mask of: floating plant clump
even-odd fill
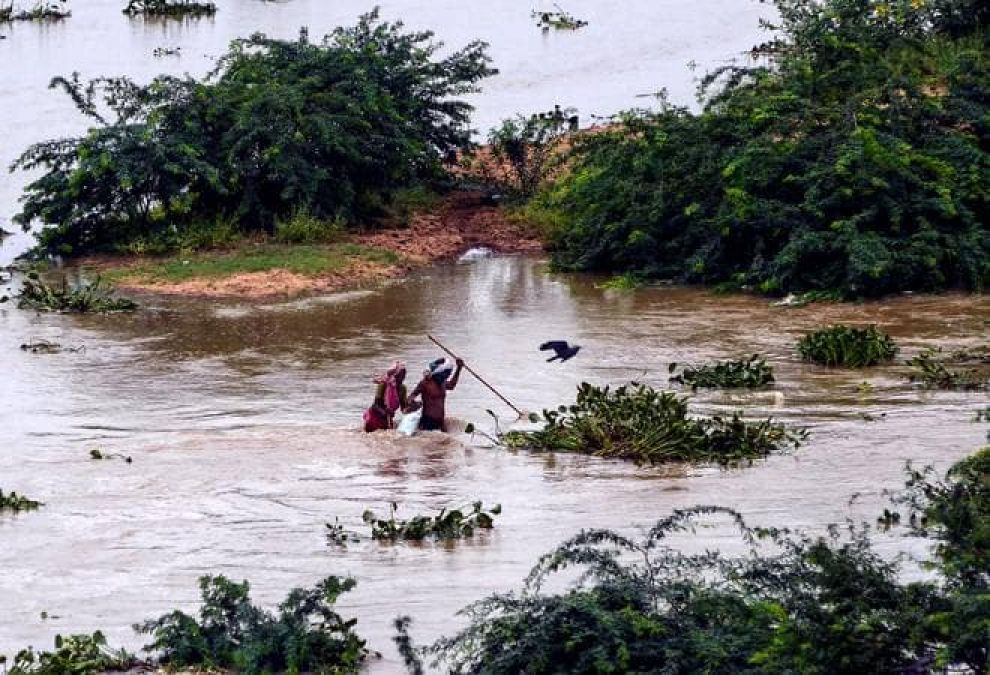
[[[680,373],[670,377],[670,382],[688,385],[694,388],[748,388],[765,386],[774,382],[773,370],[763,357],[755,354],[749,358],[733,361],[718,362],[699,366],[684,366]],[[673,373],[678,367],[677,362],[669,365],[669,372]]]
[[[172,17],[182,17],[211,16],[217,12],[217,6],[212,2],[200,2],[193,0],[130,0],[123,11],[127,16]]]

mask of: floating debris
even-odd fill
[[[168,56],[181,56],[181,46],[174,47],[158,47],[153,50],[153,56],[157,58]]]
[[[217,12],[217,6],[212,2],[198,2],[194,0],[130,0],[122,13],[130,16],[183,17],[212,16]]]
[[[100,448],[95,448],[90,451],[90,458],[94,460],[108,460],[116,458],[122,459],[128,464],[132,463],[132,457],[123,455],[122,453],[104,453]]]
[[[63,352],[68,352],[73,353],[82,351],[86,348],[84,346],[70,347],[64,347],[59,343],[46,340],[34,340],[20,345],[20,350],[38,354],[55,354]]]

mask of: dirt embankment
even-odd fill
[[[263,299],[340,291],[404,275],[416,267],[454,259],[472,247],[485,246],[503,254],[534,254],[542,251],[542,244],[532,228],[511,219],[505,209],[488,204],[480,192],[459,191],[446,196],[431,210],[413,215],[407,227],[377,230],[353,235],[350,241],[373,253],[393,254],[387,261],[382,255],[348,256],[341,267],[317,273],[305,274],[274,266],[267,270],[218,275],[196,276],[178,281],[141,273],[141,261],[113,259],[88,260],[86,266],[93,269],[112,270],[119,290],[171,295]],[[236,250],[227,254],[217,253],[218,257],[239,254]]]

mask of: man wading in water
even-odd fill
[[[422,396],[422,414],[419,426],[419,430],[438,430],[446,432],[445,415],[445,401],[447,391],[452,390],[456,387],[462,369],[464,364],[461,358],[456,359],[456,371],[449,360],[441,358],[430,363],[429,370],[424,373],[424,378],[415,388],[410,395],[407,411],[415,409],[414,403],[417,396]]]

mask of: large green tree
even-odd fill
[[[931,291],[953,287],[981,289],[990,277],[990,59],[984,3],[943,0],[774,0],[779,15],[771,41],[755,49],[758,65],[722,68],[704,79],[705,104],[700,113],[664,104],[659,111],[626,113],[610,130],[589,136],[578,145],[572,171],[544,193],[536,204],[552,215],[554,259],[560,268],[627,272],[697,283],[726,283],[773,292],[834,290],[848,296],[869,296],[905,290]]]
[[[117,247],[139,238],[165,239],[185,229],[203,227],[221,218],[247,229],[272,228],[275,219],[303,209],[316,217],[353,221],[373,215],[397,188],[438,176],[441,163],[469,142],[469,105],[460,97],[475,90],[479,81],[492,74],[484,43],[474,42],[441,58],[431,32],[406,32],[400,23],[382,22],[376,11],[362,17],[355,27],[337,29],[317,43],[303,30],[297,40],[276,40],[260,34],[234,41],[213,72],[201,81],[162,76],[143,86],[124,78],[103,78],[86,83],[76,77],[55,79],[51,86],[63,89],[95,124],[83,137],[42,142],[29,148],[11,168],[45,170],[42,176],[28,185],[17,221],[25,225],[39,220],[44,226],[39,238],[42,251],[74,254]]]

